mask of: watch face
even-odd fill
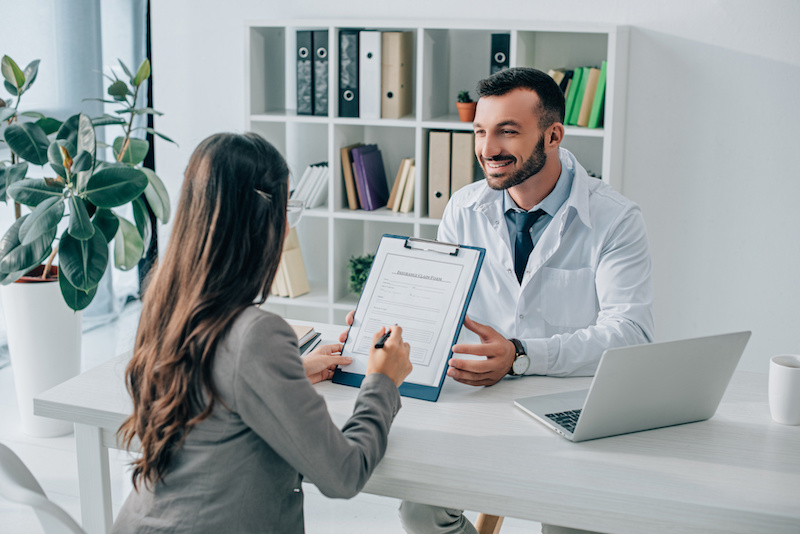
[[[526,355],[521,355],[515,359],[512,365],[512,370],[515,375],[520,375],[525,373],[528,369],[530,362],[530,358]]]

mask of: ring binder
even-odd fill
[[[490,74],[494,74],[499,71],[509,67],[510,38],[510,34],[491,34],[491,51]]]
[[[326,116],[328,113],[328,88],[329,84],[328,63],[328,30],[313,31],[312,39],[314,51],[312,62],[314,72],[313,79],[313,114]]]
[[[297,31],[297,56],[296,63],[297,85],[297,115],[312,115],[314,111],[314,74],[311,51],[312,47],[312,31]]]

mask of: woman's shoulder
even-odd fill
[[[294,344],[294,350],[297,351],[297,340],[293,329],[281,316],[252,306],[244,310],[235,320],[228,337],[230,348],[236,347],[236,352],[247,353],[256,348],[262,351],[268,348],[272,349],[277,348],[284,344]]]
[[[215,365],[219,378],[238,380],[247,375],[246,380],[253,379],[257,376],[272,376],[286,373],[287,369],[302,368],[300,361],[296,335],[291,327],[278,315],[251,307],[243,311],[235,320],[224,341],[218,349]]]
[[[255,306],[250,306],[240,313],[234,323],[232,330],[238,330],[242,335],[252,330],[268,329],[277,331],[281,330],[293,332],[291,326],[280,316],[271,312],[263,310]]]

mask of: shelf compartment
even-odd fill
[[[285,107],[286,97],[286,88],[283,77],[274,73],[284,73],[286,69],[286,38],[287,30],[283,27],[249,27],[249,34],[249,90],[249,114],[256,114],[283,111]]]
[[[456,97],[461,90],[468,90],[473,100],[477,100],[476,86],[478,81],[490,75],[491,65],[491,33],[510,33],[492,30],[444,29],[426,29],[423,33],[423,54],[422,121],[451,121],[450,117],[457,118]]]
[[[406,223],[383,221],[340,219],[334,219],[333,224],[337,245],[333,251],[332,280],[334,308],[342,303],[354,303],[357,299],[349,288],[349,281],[350,277],[349,262],[350,258],[370,254],[374,254],[383,234],[414,236],[414,224],[410,222]]]
[[[403,158],[408,157],[413,157],[415,152],[415,130],[411,128],[386,126],[378,126],[370,124],[336,124],[333,129],[334,147],[332,176],[334,181],[333,192],[333,210],[338,213],[347,211],[367,215],[372,212],[363,210],[349,210],[342,171],[341,148],[357,143],[370,144],[377,144],[381,152],[387,182],[388,190],[391,191],[398,169]]]

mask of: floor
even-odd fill
[[[12,373],[10,366],[0,369],[0,441],[15,451],[27,465],[51,499],[80,522],[80,509],[74,435],[43,439],[32,438],[21,433]],[[306,533],[311,534],[372,533],[400,534],[404,533],[397,516],[398,500],[366,494],[361,494],[350,500],[327,499],[313,486],[305,484],[305,513]],[[87,370],[132,347],[140,309],[139,302],[132,302],[125,307],[117,321],[84,333],[82,351],[82,370]],[[42,532],[35,515],[31,510],[0,500],[0,530],[5,534],[28,534]],[[115,516],[131,488],[126,468],[126,454],[119,451],[110,451],[113,508]],[[539,523],[511,519],[507,519],[502,528],[502,534],[539,533]],[[467,512],[467,516],[474,521],[476,513]]]

